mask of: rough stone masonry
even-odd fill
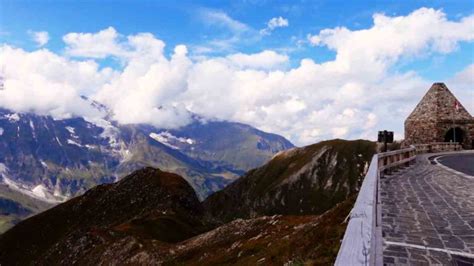
[[[462,145],[464,149],[469,149],[474,148],[474,119],[464,107],[451,92],[444,83],[434,83],[425,95],[405,121],[405,144],[409,145],[414,144],[426,144],[436,142],[458,142]]]

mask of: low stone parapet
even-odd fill
[[[442,152],[453,151],[457,151],[462,150],[462,146],[457,142],[434,142],[436,143],[420,144],[415,144],[416,152],[417,154],[432,153]]]

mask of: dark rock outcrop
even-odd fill
[[[111,243],[126,236],[134,236],[140,238],[154,239],[166,243],[174,243],[188,238],[209,229],[203,222],[203,209],[192,187],[180,176],[151,168],[144,168],[133,173],[116,184],[99,185],[81,196],[74,198],[47,211],[21,222],[13,228],[0,236],[0,263],[5,265],[16,264],[23,264],[33,261],[47,264],[51,262],[65,264],[78,262],[102,244]]]
[[[143,265],[184,264],[189,265],[238,264],[254,265],[261,263],[282,265],[289,262],[313,264],[318,263],[328,264],[334,261],[345,227],[344,220],[350,210],[370,159],[375,149],[375,144],[368,141],[353,141],[333,140],[277,154],[269,163],[248,173],[235,183],[204,202],[200,202],[192,187],[180,176],[151,168],[145,168],[137,171],[114,184],[100,185],[79,196],[20,223],[0,237],[0,265],[36,264],[41,265],[109,265],[124,264]]]

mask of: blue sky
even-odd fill
[[[380,127],[393,128],[402,136],[402,121],[432,81],[447,81],[454,86],[454,91],[463,97],[466,107],[472,110],[474,105],[470,75],[474,68],[474,44],[472,35],[474,8],[473,1],[271,1],[143,1],[12,1],[0,0],[0,44],[13,49],[4,49],[4,58],[14,58],[27,69],[34,55],[38,55],[50,65],[61,60],[73,71],[77,61],[99,65],[86,90],[72,83],[58,91],[71,90],[71,94],[84,94],[103,101],[104,91],[112,90],[118,100],[107,104],[113,109],[119,106],[121,95],[134,98],[141,89],[122,87],[126,71],[137,59],[135,45],[126,39],[141,33],[149,33],[153,36],[155,48],[164,42],[163,60],[158,48],[154,62],[146,62],[150,72],[161,62],[173,67],[173,56],[179,54],[187,56],[176,67],[183,71],[180,80],[166,81],[174,86],[160,85],[161,80],[151,80],[157,84],[146,97],[157,98],[148,107],[152,109],[163,105],[178,106],[204,115],[248,123],[265,130],[283,134],[299,144],[334,137],[358,138],[368,136],[368,132]],[[228,109],[216,104],[215,111],[207,109],[203,102],[189,100],[190,95],[195,98],[198,90],[204,101],[219,101],[218,92],[225,91],[231,96],[236,89],[236,95],[250,98],[225,103]],[[337,101],[342,97],[354,97],[369,93],[376,95],[384,89],[394,100],[382,105],[373,104],[377,100],[365,100],[363,105]],[[45,98],[44,105],[20,104],[11,100],[0,104],[13,109],[50,112],[58,113],[58,105]],[[55,87],[65,83],[46,70],[40,73],[47,87]],[[98,36],[102,33],[110,37],[102,50],[96,38],[94,45],[83,41],[89,37]],[[396,119],[386,123],[381,117],[393,113],[388,106],[397,106]],[[124,119],[117,115],[119,122],[150,122],[148,118],[138,117]],[[364,129],[353,121],[363,122],[374,115],[374,124]],[[221,87],[209,80],[216,76],[228,77]],[[388,83],[396,81],[406,82],[406,88],[396,89]],[[196,79],[195,72],[202,76],[212,70],[213,76],[205,80]],[[47,35],[40,44],[32,38],[39,32]],[[78,38],[66,43],[63,39],[71,33],[77,33]],[[274,77],[287,87],[280,89],[271,84]],[[411,39],[407,42],[397,39],[379,40],[385,36]],[[427,20],[439,27],[439,32],[425,24]],[[381,14],[381,23],[375,26],[376,14]],[[361,54],[368,57],[366,64],[357,57]],[[336,117],[340,122],[326,122],[329,117]],[[115,73],[101,73],[110,66]],[[311,80],[302,74],[321,76]],[[22,77],[22,82],[36,77],[32,73],[30,77]],[[177,45],[186,45],[185,49],[176,50]],[[144,78],[147,72],[133,74]],[[159,126],[166,122],[152,120]],[[347,36],[354,44],[344,42]],[[297,126],[295,120],[306,120]],[[12,80],[18,73],[9,73]],[[314,122],[322,125],[304,126]],[[67,112],[78,115],[75,109]],[[317,114],[326,119],[316,119]],[[268,119],[276,115],[280,119]],[[276,24],[270,26],[272,18]],[[117,51],[108,53],[108,49]]]
[[[291,53],[292,64],[298,63],[301,58],[312,58],[316,61],[325,61],[333,58],[335,53],[323,47],[297,47],[296,40],[304,40],[307,34],[314,34],[322,29],[343,26],[353,30],[366,28],[372,24],[372,16],[375,12],[390,15],[405,15],[412,11],[421,7],[430,7],[443,10],[449,18],[455,20],[460,17],[474,13],[474,2],[469,0],[421,1],[399,1],[391,0],[363,1],[346,1],[342,0],[328,1],[182,1],[147,1],[143,0],[131,1],[120,0],[88,1],[61,0],[57,1],[9,1],[1,0],[0,23],[1,41],[11,43],[29,50],[35,49],[35,44],[30,39],[27,32],[45,30],[49,32],[51,40],[46,47],[54,51],[60,51],[64,47],[61,37],[70,32],[95,32],[111,26],[125,35],[141,32],[150,32],[167,43],[167,51],[171,52],[176,44],[201,45],[214,38],[224,38],[230,35],[225,28],[216,28],[206,23],[200,13],[205,10],[220,11],[258,31],[266,26],[267,21],[271,18],[281,16],[289,20],[290,26],[276,30],[272,34],[256,41],[242,42],[236,45],[232,51],[254,53],[266,49],[280,50]],[[415,69],[428,78],[444,78],[461,69],[474,60],[474,43],[469,43],[448,57],[440,56],[403,64],[401,69]],[[443,67],[436,66],[439,61],[443,62]],[[229,51],[217,51],[216,54],[221,54]]]

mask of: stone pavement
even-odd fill
[[[474,265],[474,180],[454,174],[438,166],[429,163],[426,155],[417,157],[417,163],[394,174],[381,179],[382,225],[382,232],[384,244],[383,249],[383,259],[384,265]]]

